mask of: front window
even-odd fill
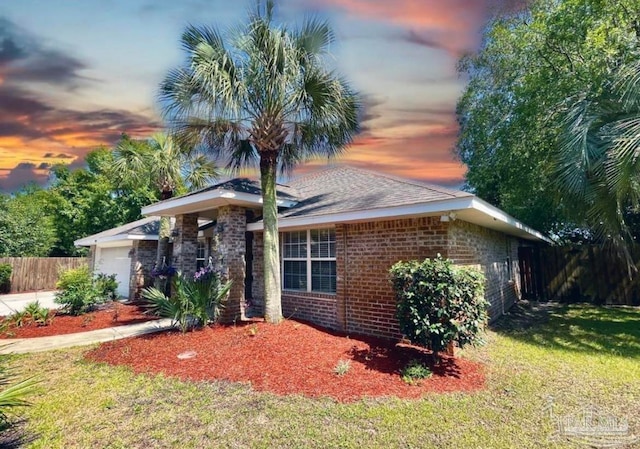
[[[199,270],[204,267],[206,266],[206,245],[204,241],[200,240],[199,240],[197,244],[196,255],[196,264],[197,270]]]
[[[335,229],[315,229],[313,230],[287,232],[282,234],[282,258],[283,288],[287,290],[296,290],[312,292],[336,293],[336,285]]]

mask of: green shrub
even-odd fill
[[[98,273],[94,281],[97,289],[103,297],[107,300],[115,300],[119,298],[117,291],[119,283],[116,280],[116,274],[109,275],[102,273]]]
[[[94,277],[87,266],[81,266],[81,267],[64,271],[60,274],[59,279],[56,285],[60,291],[55,294],[55,302],[62,305],[61,311],[74,315],[82,314],[93,310],[97,305],[102,304],[108,301],[117,299],[117,293],[118,282],[115,280],[116,274],[108,275],[101,273]]]
[[[105,301],[105,299],[95,286],[92,274],[86,265],[81,267],[67,270],[62,272],[56,286],[60,291],[55,294],[55,303],[62,305],[62,311],[73,315],[77,315],[91,311],[96,305]]]
[[[231,282],[222,283],[219,274],[210,268],[202,268],[193,278],[184,276],[180,273],[173,277],[172,289],[173,295],[167,296],[161,291],[154,287],[147,288],[142,291],[142,297],[149,302],[148,308],[150,312],[162,317],[171,318],[176,326],[176,323],[183,333],[195,327],[205,325],[211,322],[216,322],[219,317],[220,312],[231,286]]]
[[[0,293],[9,293],[10,289],[10,282],[12,271],[12,265],[5,263],[0,264]]]
[[[422,262],[417,261],[401,262],[394,264],[390,270],[391,280],[397,301],[396,315],[400,325],[400,330],[412,343],[431,349],[436,360],[439,352],[445,350],[449,343],[456,341],[460,347],[481,342],[479,335],[488,318],[487,311],[488,302],[484,298],[484,275],[475,268],[454,266],[451,261],[438,255],[436,259],[427,259]]]
[[[419,361],[414,359],[409,362],[401,371],[401,377],[404,382],[412,385],[417,383],[421,380],[431,377],[432,373],[429,367]]]

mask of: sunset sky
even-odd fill
[[[123,132],[142,138],[162,128],[156,99],[159,83],[170,69],[179,65],[184,57],[179,48],[179,36],[187,23],[211,25],[224,29],[243,20],[254,1],[196,0],[3,0],[0,4],[0,191],[9,192],[30,181],[46,183],[50,164],[60,161],[82,167],[84,154],[100,145],[112,146]],[[461,185],[465,167],[455,161],[452,151],[457,132],[454,109],[466,81],[458,76],[455,66],[460,56],[479,47],[482,27],[493,12],[506,6],[507,0],[281,0],[278,4],[278,18],[294,24],[312,13],[329,19],[339,39],[332,53],[338,70],[364,98],[363,131],[339,162],[440,184]]]

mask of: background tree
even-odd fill
[[[124,189],[139,185],[144,185],[154,189],[160,200],[166,200],[178,193],[184,193],[202,188],[210,184],[212,180],[219,175],[215,163],[209,159],[203,154],[192,147],[187,148],[175,139],[159,132],[147,140],[136,140],[124,135],[114,151],[110,172],[117,185]],[[170,223],[168,217],[162,217],[160,227],[158,256],[156,265],[161,266],[166,259],[170,230]]]
[[[0,257],[41,257],[48,256],[56,241],[56,231],[53,218],[50,213],[50,201],[48,192],[36,186],[28,186],[11,197],[0,194]]]
[[[477,54],[464,58],[460,64],[461,72],[469,76],[469,83],[457,107],[460,135],[457,146],[457,154],[468,167],[466,178],[468,186],[480,196],[541,231],[552,232],[573,225],[590,227],[595,224],[594,217],[577,212],[591,208],[592,195],[567,195],[568,174],[584,173],[577,147],[570,151],[566,145],[568,135],[588,135],[574,133],[577,104],[605,105],[599,100],[613,91],[612,77],[626,64],[638,59],[638,47],[640,3],[636,0],[605,1],[599,0],[538,0],[532,2],[529,9],[497,18],[485,29],[483,45]]]
[[[335,37],[328,24],[318,20],[308,20],[296,29],[274,24],[274,1],[267,1],[264,6],[260,3],[239,32],[223,35],[214,29],[206,27],[188,27],[182,37],[182,45],[187,55],[187,63],[169,73],[161,87],[161,100],[172,131],[182,140],[207,148],[216,157],[226,160],[231,169],[259,165],[263,203],[264,243],[265,317],[270,322],[281,321],[279,251],[276,194],[276,178],[278,170],[288,172],[298,163],[313,157],[331,157],[339,154],[358,130],[357,114],[358,102],[356,95],[345,81],[328,69],[324,59]]]
[[[110,149],[100,148],[89,153],[86,158],[87,168],[71,170],[66,165],[55,165],[51,170],[53,181],[49,191],[49,206],[54,222],[58,240],[50,254],[54,256],[73,256],[85,254],[86,248],[77,248],[73,245],[74,240],[106,230],[140,218],[140,208],[157,200],[157,195],[145,184],[129,185],[125,189],[116,185],[110,171],[114,159]]]

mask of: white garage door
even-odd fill
[[[116,274],[116,279],[119,283],[118,290],[119,295],[125,298],[129,296],[129,288],[131,264],[131,260],[129,256],[130,246],[124,247],[116,247],[98,248],[96,255],[95,273]]]

